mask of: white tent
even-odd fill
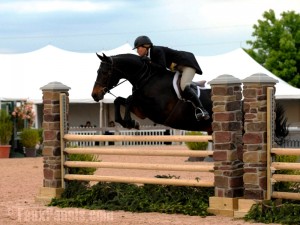
[[[70,94],[70,102],[93,102],[91,95],[92,90],[97,74],[97,70],[100,64],[100,61],[96,55],[96,53],[78,53],[67,51],[49,45],[34,52],[19,54],[0,54],[0,71],[1,77],[0,100],[15,99],[29,99],[35,102],[41,102],[42,98],[42,92],[40,88],[49,83],[55,81],[60,82],[67,86],[71,87]],[[136,53],[128,43],[115,49],[103,52],[108,55],[113,55],[125,53]],[[124,97],[127,97],[131,92],[131,86],[128,81],[115,89],[112,92]],[[110,102],[115,98],[112,96],[107,94],[104,101],[108,101]]]
[[[67,51],[49,45],[33,52],[18,54],[0,54],[0,72],[1,76],[0,99],[29,99],[36,102],[41,102],[42,96],[41,87],[51,82],[56,81],[60,82],[70,87],[70,102],[93,102],[91,93],[96,77],[96,73],[100,62],[95,53],[78,53]],[[300,99],[300,90],[291,86],[267,70],[257,63],[246,53],[241,49],[237,49],[233,51],[225,54],[214,56],[197,56],[197,59],[203,71],[203,76],[195,76],[195,80],[205,80],[209,81],[223,74],[229,74],[241,79],[243,79],[255,73],[264,73],[280,81],[276,86],[276,98],[281,99]],[[131,92],[131,84],[127,81],[111,91],[118,96],[127,97]],[[136,53],[128,43],[115,49],[103,52],[108,55],[114,55],[124,53]],[[112,102],[114,97],[108,94],[105,97],[104,102]]]
[[[276,99],[300,99],[300,89],[294,87],[290,85],[286,82],[276,76],[259,64],[246,53],[243,49],[240,48],[233,51],[223,54],[215,56],[196,56],[197,60],[201,67],[203,71],[203,76],[195,76],[195,79],[200,80],[205,80],[209,81],[215,78],[220,75],[224,74],[228,74],[238,78],[242,80],[247,77],[256,73],[263,73],[279,81],[276,85]]]

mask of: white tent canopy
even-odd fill
[[[11,99],[28,99],[37,102],[42,102],[42,93],[40,88],[51,82],[57,81],[62,83],[67,86],[71,87],[70,94],[70,102],[93,102],[91,93],[96,77],[96,72],[99,66],[100,62],[95,53],[78,53],[67,51],[49,45],[33,52],[18,54],[0,54],[0,71],[1,77],[0,100]],[[226,54],[214,56],[198,56],[196,57],[204,73],[202,76],[195,76],[195,80],[204,80],[209,81],[223,74],[230,74],[242,80],[243,79],[255,73],[264,73],[278,80],[276,87],[276,97],[280,99],[300,99],[300,90],[291,86],[267,70],[257,63],[246,53],[240,48]],[[131,94],[132,85],[127,81],[111,91],[117,96],[126,97]],[[128,43],[115,49],[103,52],[108,55],[115,55],[125,53],[136,53]],[[108,94],[105,97],[104,102],[112,102],[114,97]]]
[[[267,75],[279,81],[276,85],[276,99],[300,99],[300,89],[294,87],[289,84],[273,74],[269,71],[259,64],[246,53],[243,49],[240,48],[227,53],[215,56],[210,56],[206,57],[200,56],[196,56],[197,60],[201,67],[203,71],[203,76],[194,76],[199,80],[201,79],[209,81],[215,78],[220,75],[224,74],[228,74],[238,78],[242,80],[247,77],[257,73],[262,73]]]
[[[97,75],[97,70],[100,64],[100,61],[96,55],[96,53],[78,53],[66,51],[49,45],[36,51],[20,54],[0,54],[0,59],[1,65],[0,70],[1,78],[0,99],[29,99],[35,102],[41,102],[42,98],[42,92],[40,88],[54,81],[63,83],[65,85],[70,87],[70,98],[71,102],[94,102],[91,96],[92,89]],[[108,51],[103,52],[108,55],[113,55],[125,53],[135,53],[129,44],[126,44],[118,48]],[[121,87],[116,88],[113,92],[121,96],[126,97],[131,93],[131,86],[129,82],[124,82]],[[108,94],[104,98],[110,102],[115,98]]]

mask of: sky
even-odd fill
[[[47,45],[52,45],[69,51],[90,53],[113,49],[127,43],[132,46],[136,37],[142,35],[148,35],[154,44],[192,52],[196,55],[207,56],[222,54],[238,48],[249,48],[245,41],[252,39],[253,26],[259,19],[263,19],[262,14],[272,8],[279,19],[282,12],[293,11],[300,14],[300,0],[294,0],[97,0],[88,0],[84,1],[78,0],[28,0],[24,1],[16,0],[0,0],[0,53],[21,53],[34,51]]]

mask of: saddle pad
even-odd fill
[[[179,90],[180,88],[180,82],[178,82],[178,80],[180,76],[181,75],[179,71],[177,71],[174,76],[173,81],[173,87],[175,91],[178,98],[178,99],[183,100],[182,96],[181,95],[181,91]],[[200,97],[201,91],[201,87],[195,85],[195,86],[197,90],[197,95],[199,99]],[[204,89],[203,87],[202,89]]]

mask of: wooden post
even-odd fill
[[[49,202],[53,197],[59,197],[63,190],[62,186],[61,177],[61,156],[60,133],[60,109],[59,104],[60,93],[65,93],[68,97],[68,92],[70,88],[59,82],[52,82],[40,88],[43,92],[43,139],[44,139],[42,152],[44,160],[44,174],[43,187],[40,188],[39,194],[36,198],[36,202],[37,201]]]

